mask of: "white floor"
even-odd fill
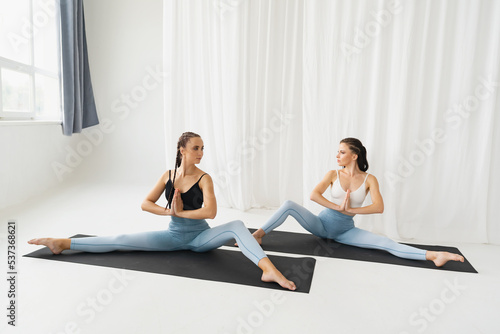
[[[4,333],[270,333],[500,333],[500,293],[500,246],[469,244],[448,244],[459,248],[480,274],[461,273],[318,257],[310,294],[298,293],[139,272],[20,257],[38,248],[25,243],[29,238],[44,236],[64,237],[80,233],[103,235],[167,228],[168,219],[140,211],[140,204],[149,188],[108,185],[69,185],[1,212],[0,216],[1,258],[7,276],[6,235],[8,218],[17,220],[18,283],[17,288],[17,327],[7,326],[7,280],[2,278],[0,285],[2,311],[0,329]],[[273,211],[259,210],[244,212],[221,208],[212,226],[236,219],[242,219],[248,227],[259,227]],[[298,224],[290,219],[280,229],[303,232]],[[426,244],[425,240],[412,240],[412,242]]]

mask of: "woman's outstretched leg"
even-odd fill
[[[144,232],[129,234],[123,234],[114,236],[92,237],[65,239],[46,238],[34,239],[27,242],[31,244],[47,246],[54,254],[58,254],[67,249],[97,253],[109,252],[119,250],[159,251],[166,251],[175,250],[182,246],[178,239],[174,238],[168,230]]]
[[[296,289],[294,282],[290,281],[283,276],[280,271],[276,268],[265,254],[260,246],[245,226],[242,221],[237,220],[232,222],[208,229],[199,234],[194,240],[189,243],[190,249],[197,252],[205,252],[219,247],[223,245],[228,241],[235,240],[244,255],[258,266],[263,272],[261,279],[266,282],[275,282],[279,284],[283,287],[292,290]]]
[[[271,231],[282,224],[286,219],[290,215],[295,218],[300,225],[309,232],[319,237],[326,238],[327,234],[325,229],[320,219],[315,215],[303,207],[290,200],[286,200],[283,204],[270,218],[263,226],[252,234],[260,245],[262,242],[262,238]]]
[[[396,256],[403,258],[415,260],[432,260],[437,266],[441,266],[450,260],[463,262],[464,260],[462,256],[446,252],[438,252],[428,251],[395,242],[389,238],[372,233],[358,228],[353,228],[334,239],[340,243],[346,244],[363,248],[379,249],[387,251]]]

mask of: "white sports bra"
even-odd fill
[[[368,172],[362,184],[359,188],[354,191],[351,191],[350,196],[350,207],[353,208],[361,207],[366,197],[367,192],[366,191],[366,187],[365,183],[369,174]],[[346,195],[346,191],[344,191],[340,184],[340,179],[339,172],[337,169],[337,178],[332,185],[331,189],[331,193],[333,201],[336,205],[341,205]]]

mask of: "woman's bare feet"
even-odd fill
[[[296,286],[294,282],[286,279],[277,269],[275,271],[271,272],[264,272],[261,278],[262,281],[267,282],[275,282],[277,283],[284,288],[291,290],[296,290]]]
[[[295,290],[296,286],[294,282],[287,279],[272,263],[267,257],[260,259],[258,265],[263,271],[262,275],[261,280],[265,282],[275,282],[284,288],[291,290]]]
[[[265,232],[260,228],[257,230],[252,234],[253,236],[257,241],[259,245],[262,245],[262,239],[264,235],[265,237]],[[238,243],[233,244],[236,246],[238,246]]]
[[[260,228],[257,230],[252,234],[259,244],[260,246],[262,243],[262,239],[265,235],[264,229]]]
[[[464,262],[464,258],[460,255],[447,252],[443,252],[439,251],[440,252],[432,251],[427,251],[426,255],[426,259],[429,260],[433,261],[437,267],[441,267],[449,261],[457,261]]]
[[[65,239],[45,238],[38,238],[28,241],[29,244],[38,245],[43,245],[47,247],[55,254],[60,254],[62,251],[70,248],[71,240],[72,239]]]

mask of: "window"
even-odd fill
[[[55,0],[0,0],[0,120],[18,120],[22,119],[49,120],[61,120],[60,57],[59,19]]]

